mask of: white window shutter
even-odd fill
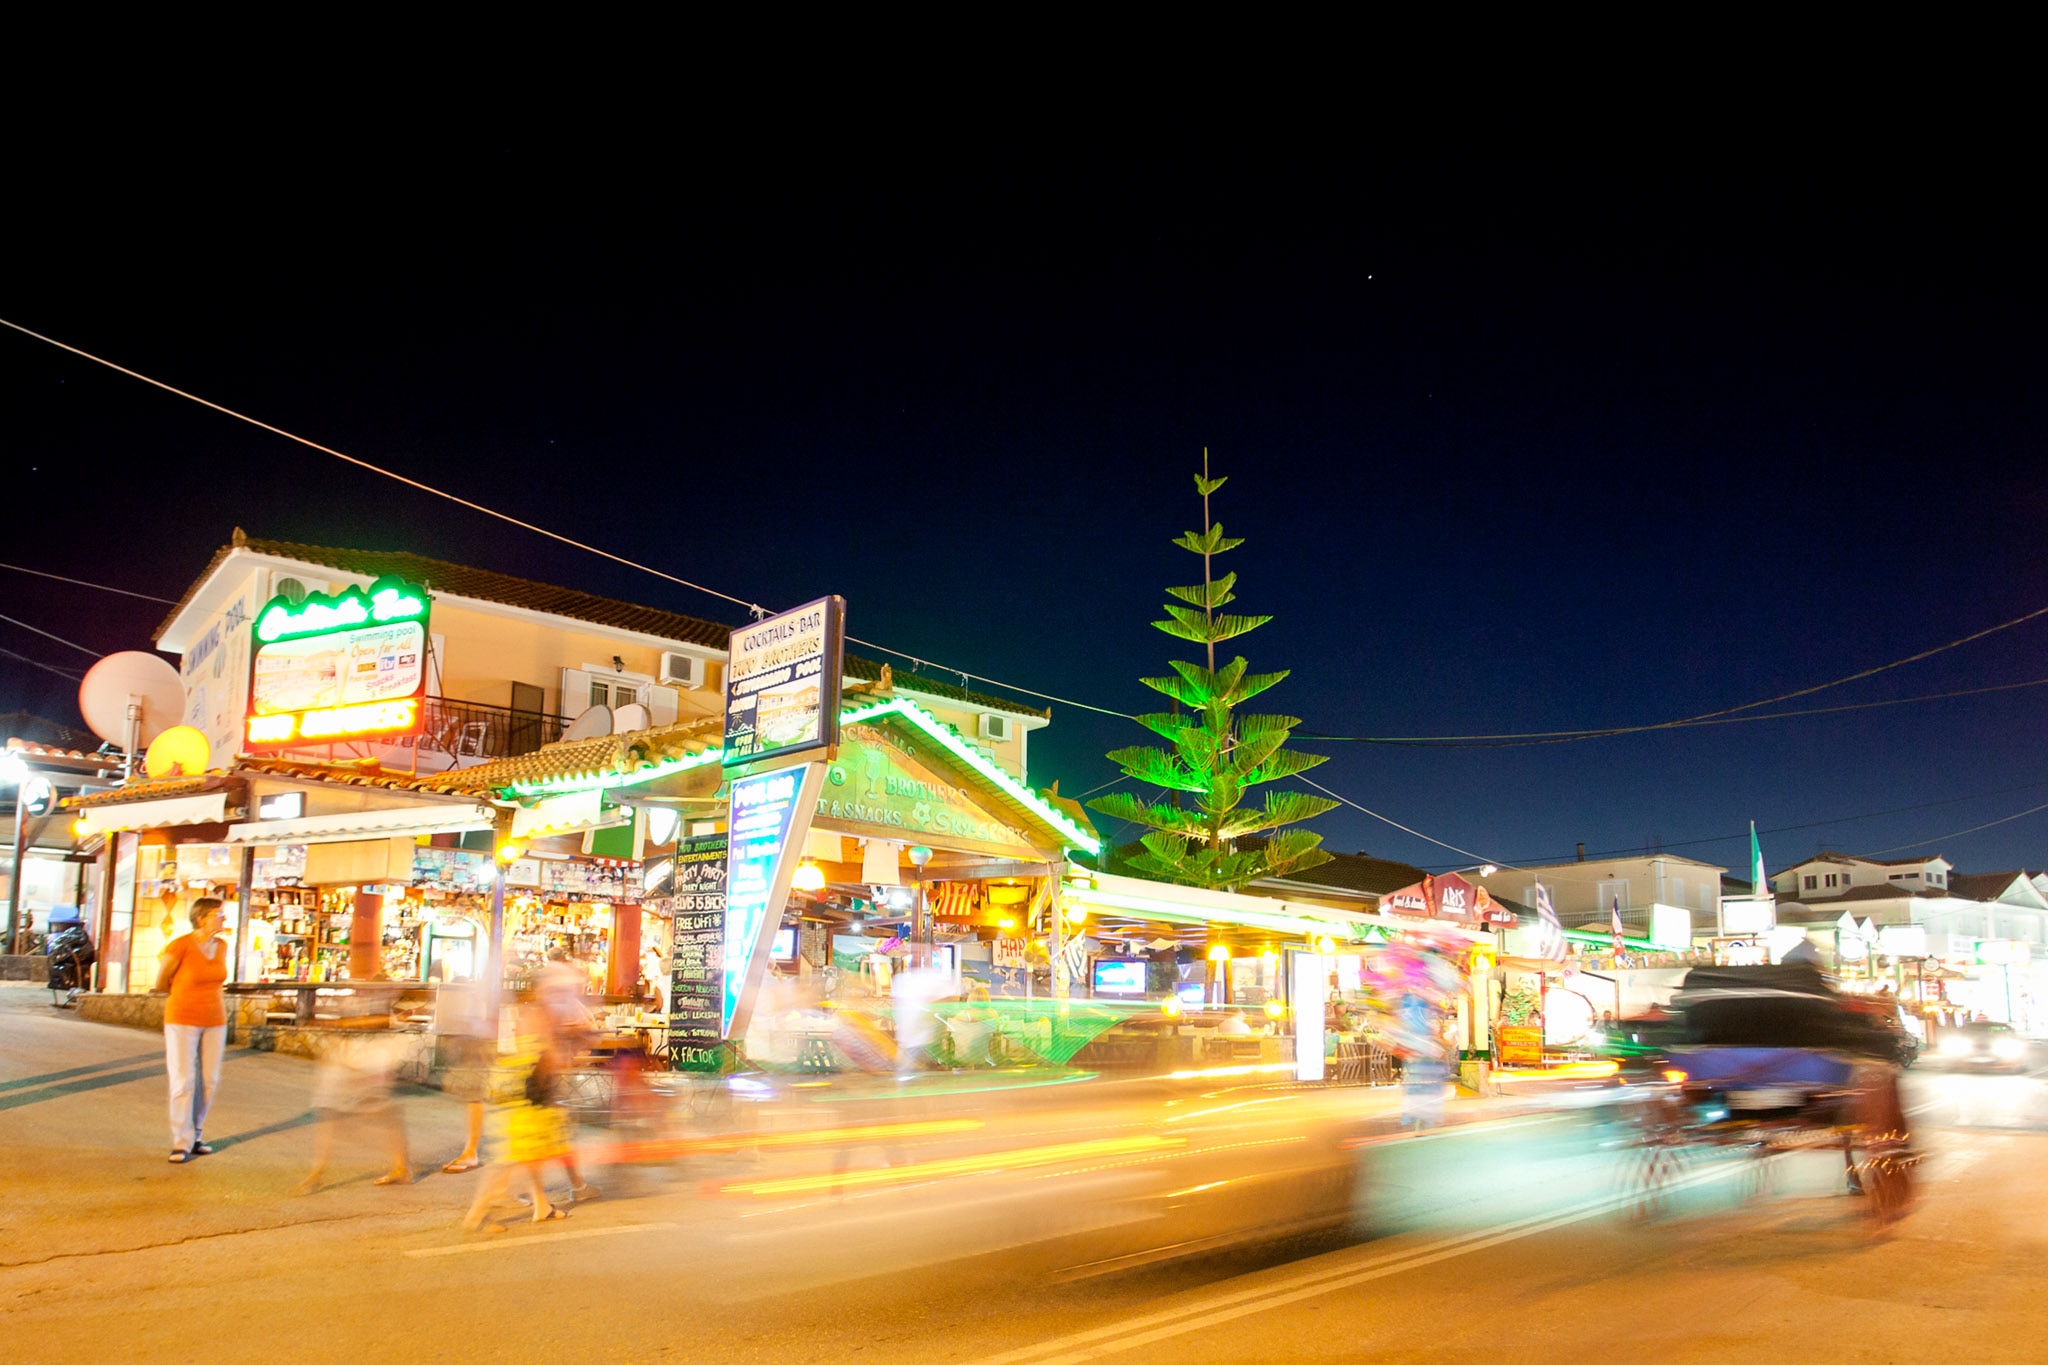
[[[562,684],[557,714],[572,720],[591,707],[591,690],[593,675],[585,670],[564,668],[562,672]]]
[[[679,706],[678,689],[662,686],[645,687],[644,703],[649,709],[651,727],[661,727],[676,723]]]

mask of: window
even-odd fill
[[[1825,875],[1825,887],[1834,889],[1837,885],[1837,875],[1831,873]]]
[[[592,678],[589,691],[589,705],[606,705],[615,711],[620,707],[640,702],[642,687],[634,682]]]
[[[1812,874],[1804,875],[1803,882],[1804,889],[1809,890],[1813,890],[1817,888],[1817,876]]]
[[[1603,914],[1609,912],[1617,902],[1621,908],[1628,909],[1632,905],[1628,879],[1613,879],[1599,882],[1597,892],[1597,909]]]
[[[1921,874],[1917,872],[1910,872],[1903,875],[1905,879],[1919,879]]]
[[[1905,874],[1889,874],[1888,880],[1893,881],[1902,880]]]

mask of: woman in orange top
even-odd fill
[[[172,1147],[169,1160],[176,1165],[213,1151],[203,1140],[203,1127],[217,1086],[225,1039],[226,1016],[223,986],[228,976],[228,948],[220,937],[225,919],[220,899],[208,897],[195,900],[189,912],[192,931],[169,942],[161,956],[155,991],[168,994],[164,1018]]]

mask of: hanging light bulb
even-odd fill
[[[792,878],[793,889],[806,892],[814,892],[822,890],[827,883],[823,870],[814,862],[805,859],[795,871]]]

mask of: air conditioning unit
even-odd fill
[[[701,689],[706,683],[706,660],[698,656],[672,652],[663,652],[660,657],[659,680],[662,684],[675,686],[691,690]]]
[[[978,733],[981,738],[995,742],[1006,742],[1012,739],[1014,732],[1014,721],[1011,717],[985,713],[980,716]]]

